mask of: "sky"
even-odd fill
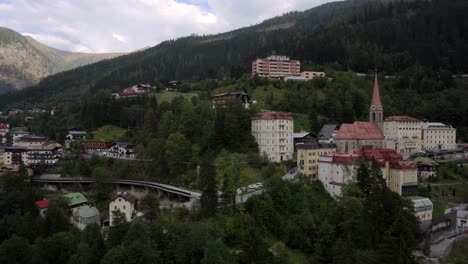
[[[163,41],[193,34],[215,34],[258,23],[266,19],[291,11],[302,11],[333,0],[0,0],[0,26],[12,29],[24,35],[28,35],[45,44],[63,50],[78,52],[127,52],[150,46],[154,46]]]

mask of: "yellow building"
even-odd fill
[[[411,196],[407,198],[413,203],[413,205],[414,215],[418,218],[421,223],[422,224],[430,222],[432,219],[433,205],[429,198],[422,197],[416,196]]]
[[[14,142],[14,146],[19,147],[38,147],[42,146],[48,142],[47,138],[38,136],[30,135],[24,135],[24,136],[17,138]]]
[[[402,161],[393,162],[389,163],[388,170],[388,175],[387,179],[389,188],[394,191],[401,195],[416,194],[418,190],[417,176],[418,168],[416,163],[412,161]]]
[[[412,117],[406,116],[392,116],[385,119],[384,124],[384,132],[386,143],[386,148],[393,149],[400,153],[405,153],[420,152],[422,149],[422,143],[421,139],[422,133],[422,126],[423,122]]]
[[[313,180],[318,179],[318,163],[320,156],[332,154],[336,152],[336,145],[327,143],[306,143],[302,144],[296,144],[297,152],[297,164],[299,172],[303,173],[304,175],[311,176]]]

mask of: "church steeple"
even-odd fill
[[[375,75],[373,93],[371,105],[369,111],[369,121],[374,123],[379,127],[382,132],[383,130],[383,109],[380,98],[380,93],[379,88],[377,71],[376,70]]]

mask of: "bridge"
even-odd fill
[[[122,179],[107,179],[103,182],[115,185],[118,190],[122,186],[129,186],[133,191],[135,187],[142,187],[147,190],[150,189],[155,190],[158,196],[167,195],[170,197],[175,197],[189,207],[198,207],[201,195],[201,193],[170,185],[151,181]],[[95,180],[89,177],[69,178],[64,178],[54,174],[36,176],[31,178],[31,182],[62,186],[63,185],[80,184],[80,185],[93,183]]]

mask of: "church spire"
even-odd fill
[[[377,109],[382,109],[382,107],[380,99],[380,93],[379,88],[377,70],[375,73],[374,83],[373,94],[372,100],[371,107],[374,106],[376,110]]]
[[[374,85],[372,99],[371,105],[369,111],[369,121],[374,123],[379,127],[382,132],[383,130],[383,107],[381,103],[380,96],[377,71],[375,73],[374,81]]]

